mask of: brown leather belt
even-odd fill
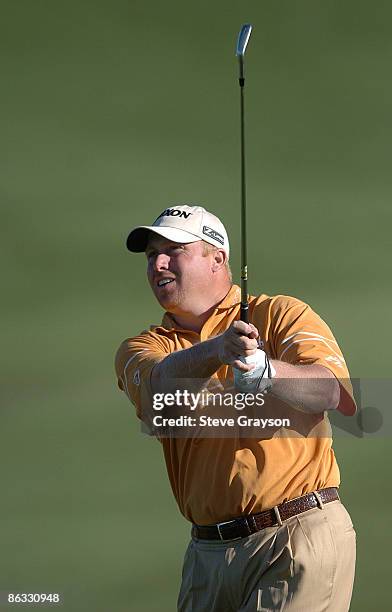
[[[220,540],[222,541],[240,539],[266,528],[282,524],[282,522],[296,515],[317,507],[321,508],[323,504],[339,500],[338,490],[334,487],[329,487],[302,496],[288,501],[263,512],[243,516],[227,521],[212,525],[201,526],[197,525],[193,525],[192,530],[192,537],[199,539],[210,540]]]

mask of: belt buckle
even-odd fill
[[[231,538],[225,539],[222,534],[221,531],[221,526],[224,525],[231,523],[235,524],[235,520],[231,520],[229,521],[221,522],[216,524],[216,525],[220,539],[221,541],[230,540],[236,540],[241,539],[241,536],[239,536],[235,538]]]

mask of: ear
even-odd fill
[[[216,272],[226,265],[227,258],[226,251],[218,249],[213,252],[212,271]]]

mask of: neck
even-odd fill
[[[231,286],[229,285],[218,294],[212,304],[208,307],[203,308],[200,312],[180,312],[170,313],[179,327],[200,333],[201,330],[204,324],[210,317],[217,306],[226,296],[230,290]]]

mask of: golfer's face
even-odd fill
[[[200,299],[200,292],[205,290],[207,278],[211,273],[210,256],[203,256],[203,242],[199,241],[191,243],[182,244],[171,241],[152,233],[146,249],[148,279],[155,296],[162,307],[169,312],[191,312],[196,301]]]

